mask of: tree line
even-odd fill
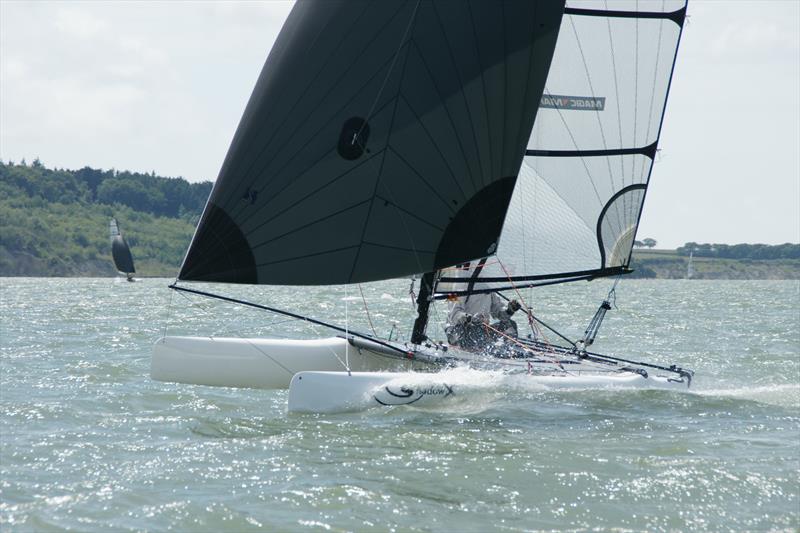
[[[110,254],[108,224],[111,217],[117,218],[128,241],[132,246],[137,272],[142,275],[173,276],[179,265],[211,189],[212,183],[190,183],[181,178],[165,178],[153,174],[95,169],[90,167],[74,170],[46,168],[38,159],[29,164],[0,163],[0,276],[97,276],[114,275]]]
[[[683,246],[676,248],[678,255],[689,256],[691,252],[695,257],[704,257],[734,259],[770,260],[779,259],[800,259],[800,244],[785,243],[778,245],[754,244],[738,244],[732,245],[688,242]]]
[[[78,170],[48,169],[36,158],[31,164],[26,164],[24,160],[18,164],[0,162],[0,181],[23,191],[30,197],[39,197],[50,202],[61,203],[94,203],[110,205],[116,204],[123,205],[135,210],[172,218],[195,217],[202,211],[212,186],[212,182],[190,183],[182,178],[168,178],[145,173],[95,169],[88,166]]]

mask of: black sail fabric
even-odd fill
[[[563,2],[389,0],[341,1],[298,1],[286,22],[266,62],[238,128],[179,274],[181,280],[270,284],[313,285],[364,282],[429,271],[494,253],[544,88],[564,9]]]
[[[606,2],[568,0],[546,86],[507,214],[496,257],[488,261],[480,276],[484,286],[496,288],[612,275],[627,271],[647,188],[653,166],[686,8],[686,0],[610,0]]]
[[[135,273],[133,258],[129,247],[120,231],[116,220],[112,219],[109,226],[112,251],[112,258],[117,271],[128,274]]]

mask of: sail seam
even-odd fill
[[[458,129],[454,122],[448,106],[439,88],[427,62],[424,57],[416,42],[412,40],[412,44],[436,91],[443,108],[453,130],[453,135],[456,139],[461,152],[464,164],[468,172],[470,181],[474,189],[477,190],[473,175],[472,169],[467,159],[465,150],[458,133]],[[468,198],[467,197],[461,185],[452,173],[452,169],[447,164],[450,174],[464,199]],[[419,121],[423,128],[431,139],[433,138],[419,119]],[[409,108],[419,117],[409,103]],[[444,162],[448,161],[442,156]],[[452,68],[456,69],[455,64]],[[463,86],[461,86],[462,90],[463,95]],[[441,156],[441,149],[439,151]]]
[[[582,156],[578,156],[581,157],[581,162],[588,177],[600,205],[604,205],[600,196],[592,175],[587,165]],[[566,120],[561,112],[561,109],[556,108],[556,111],[570,138],[577,151],[580,151],[574,136]],[[544,92],[551,96],[553,96],[546,87]]]
[[[487,139],[487,144],[489,155],[489,171],[488,176],[491,181],[494,170],[494,159],[491,135],[491,123],[489,116],[488,104],[486,90],[486,85],[482,62],[480,54],[480,50],[478,44],[478,38],[471,6],[469,2],[466,2],[467,10],[471,23],[471,27],[473,31],[473,41],[475,46],[476,58],[480,72],[484,112],[486,121]],[[486,178],[482,173],[481,178],[481,186],[486,187]]]
[[[436,251],[422,250],[402,247],[400,246],[396,246],[364,240],[362,243],[366,245],[384,248],[402,251],[408,252],[421,253],[431,255],[435,255]]]
[[[433,187],[404,157],[392,147],[390,146],[386,149],[390,151],[406,166],[430,189],[434,196],[442,202],[451,213],[455,212],[453,208]]]
[[[411,113],[417,120],[421,128],[430,140],[430,146],[434,147],[441,159],[443,164],[447,169],[450,176],[456,185],[464,200],[466,201],[467,197],[465,193],[461,187],[448,162],[442,151],[419,115],[413,108],[410,102],[401,94],[399,97]],[[454,208],[431,186],[426,182],[431,189],[445,204],[452,213]],[[403,157],[400,158],[422,179],[422,175],[415,170]],[[399,152],[389,145],[387,148],[400,157]]]
[[[575,41],[577,45],[584,71],[592,98],[597,97],[595,92],[582,44],[575,23],[574,17],[569,17],[569,21],[575,37]],[[608,145],[599,111],[595,110],[594,114],[598,124],[601,139],[604,149],[608,150]],[[610,157],[606,156],[606,161],[609,174],[609,179],[613,180]],[[617,229],[621,232],[621,218],[619,211],[619,207],[615,206],[617,213]]]
[[[269,139],[263,144],[261,149],[258,154],[253,160],[243,175],[245,180],[249,176],[252,169],[256,164],[261,155],[267,148],[278,133],[282,131],[284,124],[288,121],[291,116],[293,111],[302,100],[328,65],[328,61],[325,61],[311,80],[289,109],[281,123],[277,125]],[[355,19],[349,28],[347,34],[356,26],[367,11],[369,6],[367,5]],[[328,59],[334,56],[347,39],[342,39],[330,52]],[[247,151],[257,141],[254,138],[243,151]],[[332,19],[331,17],[326,23],[323,29],[319,33],[317,37],[327,28]],[[314,43],[316,45],[316,37]]]
[[[365,165],[380,154],[380,153],[369,156],[365,159],[346,171],[333,178],[324,184],[283,209],[253,228],[250,233],[257,230],[266,225],[287,212],[296,207],[310,198],[318,194],[328,187]],[[327,152],[320,160],[331,153],[332,152]],[[319,162],[318,160],[315,164]]]
[[[389,63],[388,59],[359,89],[356,93],[327,120],[295,153],[291,155],[277,171],[273,174],[274,178],[264,186],[268,186],[277,183],[275,177],[279,176],[290,163],[315,139],[319,132],[326,128],[331,122],[337,118],[342,109],[346,108],[357,97],[359,92],[373,80],[383,69]],[[249,216],[242,221],[242,225],[246,224],[251,218],[259,213],[261,209],[266,207],[289,187],[295,183],[295,179],[287,179],[276,192],[271,193],[267,190],[258,191],[265,196],[269,195],[269,200],[255,209]],[[296,174],[295,178],[304,174],[315,167],[314,166],[326,158],[332,152],[328,151],[323,154],[312,163],[300,172]],[[230,217],[237,217],[245,207],[243,206],[238,209],[230,211]],[[391,101],[388,101],[385,106],[391,105]]]
[[[298,131],[319,108],[328,96],[326,93],[316,104],[312,106],[304,119],[297,121],[297,126],[290,134],[283,136],[284,142],[281,146],[276,149],[276,153],[282,152],[283,150]],[[250,180],[251,173],[263,154],[272,144],[278,134],[283,132],[282,127],[276,127],[273,134],[253,159],[250,165],[243,175],[242,181]],[[391,24],[402,10],[402,5],[386,22],[383,26],[374,33],[373,37],[369,40],[355,58],[359,60],[365,52],[370,49],[372,44],[383,35],[385,28]],[[339,77],[330,87],[336,87],[342,80],[346,78],[351,69],[354,68],[358,61],[353,61],[348,68],[343,71]],[[263,165],[255,175],[262,175],[265,171],[269,169],[271,163],[275,161],[274,157],[265,165]],[[364,84],[366,85],[372,81],[390,60],[387,59],[369,80]],[[322,128],[320,128],[303,146],[303,148],[314,139]],[[331,118],[325,125],[336,118],[342,106]],[[281,126],[292,116],[290,111],[284,120],[281,124]],[[298,151],[287,160],[287,165],[297,155]],[[348,104],[359,94],[360,88],[348,102]],[[320,69],[320,73],[324,70],[329,62],[325,62],[325,65]],[[313,79],[312,82],[307,84],[307,89],[313,87]],[[365,6],[364,11],[354,23],[355,24],[367,9]],[[340,43],[344,43],[347,38],[340,40]],[[279,174],[280,170],[274,174]]]
[[[305,143],[288,158],[278,170],[273,173],[274,178],[265,185],[275,184],[279,175],[285,170],[306,147],[316,139],[318,134],[327,127],[330,123],[339,118],[339,113],[356,99],[359,91],[372,82],[375,77],[381,72],[383,67],[389,63],[388,59],[363,86],[342,106],[322,125],[311,135]],[[331,152],[327,151],[309,165],[301,172],[297,173],[292,179],[287,179],[280,189],[274,193],[270,193],[266,190],[260,192],[269,195],[270,200],[275,199],[289,187],[295,183],[295,179],[313,168],[317,164],[328,156]],[[245,223],[262,209],[269,205],[269,201],[262,205],[242,222]],[[390,105],[393,101],[389,100],[380,108],[379,112]],[[259,172],[265,172],[269,167],[269,164]],[[236,212],[237,216],[243,207]]]
[[[331,218],[339,215],[345,212],[356,208],[372,201],[372,197],[336,211],[330,214],[297,227],[274,237],[250,246],[253,250],[269,243],[297,232]]]
[[[287,258],[259,263],[256,266],[260,267],[265,266],[278,264],[321,255],[329,254],[333,253],[357,248],[359,245],[353,245],[331,249]]]
[[[359,243],[363,242],[369,222],[377,193],[378,188],[381,182],[382,173],[386,158],[386,149],[390,146],[394,123],[402,92],[403,85],[407,63],[410,53],[410,42],[413,41],[413,28],[420,0],[418,0],[414,10],[402,42],[401,41],[397,54],[404,46],[406,50],[402,68],[398,80],[397,92],[392,100],[394,104],[392,114],[387,132],[386,143],[382,152],[382,156],[375,183],[372,195],[372,201],[367,212],[359,239]],[[358,244],[356,255],[353,261],[348,279],[352,280],[359,259],[362,245]],[[411,39],[405,40],[408,35],[411,35]],[[418,257],[416,262],[420,263]],[[404,222],[401,216],[401,222]]]
[[[402,212],[411,217],[441,232],[444,232],[444,228],[442,228],[431,222],[426,220],[419,216],[398,205],[398,203],[392,199],[385,198],[378,194],[373,197],[377,200],[380,200],[389,204],[393,206]],[[388,192],[391,194],[391,191]]]
[[[480,171],[481,183],[483,183],[483,163],[481,154],[475,129],[475,121],[473,120],[472,111],[467,100],[465,88],[462,78],[462,74],[456,61],[440,16],[436,7],[436,3],[432,2],[431,4],[442,34],[447,45],[447,50],[452,64],[457,75],[460,89],[460,93],[463,99],[465,108],[470,125],[475,151],[478,161],[478,167]],[[481,188],[476,185],[471,169],[470,171],[470,176],[475,192]],[[465,155],[465,161],[470,169],[471,168],[470,163],[466,161],[466,152]]]

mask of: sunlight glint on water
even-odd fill
[[[286,392],[222,389],[151,382],[148,375],[151,345],[162,333],[303,336],[328,335],[264,313],[169,293],[166,279],[131,284],[107,279],[2,279],[2,285],[0,468],[0,527],[3,531],[110,530],[244,531],[265,528],[285,530],[458,530],[462,531],[609,528],[660,530],[689,529],[790,529],[800,527],[800,286],[799,282],[624,281],[618,291],[618,309],[610,312],[596,345],[600,351],[690,367],[697,372],[692,393],[656,391],[546,391],[510,378],[485,379],[463,376],[479,394],[469,403],[442,410],[400,409],[334,416],[287,416]],[[570,337],[578,337],[611,284],[600,281],[538,291],[533,307],[548,323],[559,324]],[[226,293],[342,323],[345,291],[338,287],[301,290],[282,288],[221,287]],[[406,280],[364,285],[369,312],[378,333],[386,336],[394,323],[406,335],[414,315]],[[351,328],[369,331],[360,297],[348,301]]]

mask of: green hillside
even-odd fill
[[[181,178],[163,178],[155,175],[86,168],[75,171],[46,168],[37,161],[30,165],[0,163],[0,276],[98,276],[113,275],[115,270],[111,262],[108,226],[111,216],[116,217],[133,253],[138,276],[174,276],[211,188],[211,182],[192,184]]]
[[[109,219],[114,216],[132,249],[138,276],[172,276],[176,274],[212,186],[210,182],[192,184],[181,178],[168,178],[147,174],[85,168],[78,170],[48,169],[37,160],[30,164],[0,163],[0,276],[108,276],[116,274],[110,256]],[[694,279],[800,279],[800,244],[777,245],[745,244],[734,245],[689,243],[675,250],[651,249],[657,242],[646,239],[634,251],[631,276],[641,278],[686,278],[689,252],[693,253]]]
[[[695,249],[692,261],[693,272],[692,279],[800,279],[800,245],[793,244],[773,245],[735,245],[743,248],[736,250],[742,256],[737,258],[713,256],[704,256]],[[676,250],[651,250],[635,249],[631,266],[635,271],[629,277],[636,278],[685,279],[688,273],[689,251],[694,243],[687,243],[687,245]],[[705,246],[730,247],[726,245],[702,245]],[[765,260],[764,256],[773,257]]]

